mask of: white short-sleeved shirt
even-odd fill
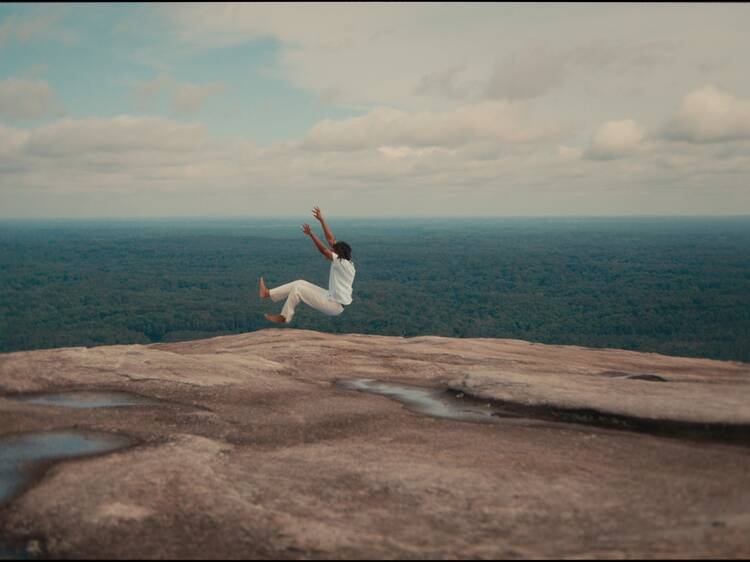
[[[331,251],[333,259],[331,265],[329,277],[329,294],[333,300],[343,305],[349,305],[352,301],[353,281],[356,273],[354,265],[351,260],[339,259],[336,253]]]

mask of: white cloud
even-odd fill
[[[563,159],[569,160],[573,160],[580,159],[584,153],[583,149],[576,147],[572,147],[565,145],[560,145],[558,148],[558,155]]]
[[[661,203],[679,198],[675,209],[689,209],[721,188],[737,213],[749,207],[740,203],[750,169],[750,144],[731,152],[723,145],[661,143],[654,150],[637,151],[639,158],[613,159],[606,168],[584,158],[577,149],[551,142],[499,145],[493,141],[477,141],[448,146],[423,146],[399,143],[372,145],[350,153],[329,149],[310,150],[298,142],[288,142],[261,149],[250,142],[213,138],[203,126],[154,117],[119,116],[114,118],[68,119],[27,131],[0,126],[0,215],[17,216],[31,209],[51,216],[225,214],[295,213],[317,203],[340,214],[578,214],[612,212],[617,203],[617,212],[638,211],[657,212],[659,207],[647,205],[657,195]]]
[[[380,122],[382,116],[375,112],[366,119],[373,120],[380,139],[379,144],[368,138],[368,125],[364,125],[360,151],[342,153],[334,143],[340,135],[346,136],[362,124],[343,123],[343,129],[324,139],[329,146],[318,145],[314,151],[304,142],[288,142],[261,149],[249,141],[223,140],[212,137],[203,126],[154,117],[119,116],[112,118],[65,119],[27,131],[0,126],[0,196],[25,190],[75,194],[132,193],[202,192],[204,197],[226,197],[225,210],[232,210],[237,191],[277,198],[280,202],[314,196],[314,190],[340,190],[352,194],[399,187],[407,192],[422,193],[457,185],[470,186],[490,181],[499,174],[507,176],[513,168],[523,168],[529,164],[541,170],[540,161],[532,149],[517,145],[515,156],[499,149],[495,141],[475,142],[475,138],[495,138],[497,125],[485,123],[487,114],[472,107],[465,109],[474,121],[456,117],[462,113],[412,115],[399,112],[394,114],[399,123],[394,135]],[[500,138],[526,138],[528,132],[501,129]],[[414,144],[384,142],[399,137],[419,142]],[[307,139],[316,138],[311,132]],[[437,142],[445,146],[431,146]]]
[[[357,106],[383,105],[414,108],[446,100],[529,99],[548,95],[566,86],[581,94],[600,91],[612,82],[646,75],[663,90],[666,75],[655,71],[669,63],[671,72],[678,72],[676,64],[690,49],[702,54],[723,53],[731,46],[715,40],[722,23],[737,17],[728,9],[691,6],[679,11],[658,5],[636,10],[624,5],[527,6],[501,4],[417,3],[319,3],[289,7],[278,3],[202,4],[183,3],[158,7],[175,39],[192,48],[213,48],[271,39],[279,47],[275,70],[296,86],[323,96],[335,91],[337,100]],[[696,23],[704,23],[701,34],[673,32],[695,28]],[[739,33],[723,33],[722,40],[741,41]]]
[[[750,91],[743,55],[748,49],[747,6],[634,6],[625,4],[548,6],[432,4],[180,4],[147,5],[129,21],[140,22],[155,11],[168,17],[142,29],[121,25],[116,46],[132,45],[125,58],[138,56],[164,73],[130,88],[139,108],[152,115],[165,107],[181,120],[128,116],[63,120],[27,131],[0,126],[0,213],[7,213],[27,192],[32,210],[37,201],[64,201],[87,207],[94,197],[135,214],[150,212],[289,212],[289,202],[331,197],[341,213],[414,212],[498,213],[593,212],[611,209],[615,191],[646,206],[650,193],[667,193],[682,202],[699,193],[704,201],[716,188],[745,196],[750,164],[746,100],[720,90],[703,89],[687,95],[666,132],[651,137],[687,91],[707,80],[696,61],[716,61],[711,78],[738,93]],[[267,39],[257,50],[246,49],[273,77],[326,101],[317,105],[297,91],[290,98],[310,103],[289,119],[319,111],[359,108],[358,118],[324,120],[288,140],[262,149],[248,141],[215,138],[203,126],[183,122],[221,94],[225,85],[179,82],[177,69],[198,69],[213,49]],[[13,15],[0,22],[0,46],[61,37],[55,18],[33,22]],[[5,115],[40,114],[44,89],[31,90],[27,81],[25,95],[7,95]],[[233,130],[254,124],[252,111]],[[750,212],[750,201],[736,210]],[[631,118],[611,122],[612,115]]]
[[[62,114],[62,108],[54,92],[46,82],[38,79],[14,78],[8,78],[0,82],[0,116],[12,119],[31,119],[53,115],[58,115]]]
[[[617,72],[626,72],[630,70],[645,70],[673,63],[678,51],[677,46],[674,41],[665,39],[655,40],[646,39],[636,42],[628,42],[621,39],[611,39],[596,38],[587,43],[570,48],[565,54],[565,58],[569,64],[585,68],[612,69]]]
[[[597,38],[585,40],[581,37],[579,44],[553,49],[544,44],[526,46],[505,55],[496,62],[488,79],[480,91],[474,94],[485,98],[518,100],[538,98],[559,90],[573,81],[573,87],[580,86],[579,82],[595,76],[607,76],[608,82],[624,75],[632,77],[668,64],[674,59],[675,45],[667,40],[655,41],[608,39]],[[589,90],[603,85],[597,81],[586,85]]]
[[[135,117],[124,115],[111,118],[103,118],[65,119],[33,130],[26,141],[25,148],[31,155],[50,157],[67,157],[91,154],[127,155],[139,151],[155,151],[163,156],[169,153],[184,153],[204,147],[208,136],[204,126],[199,124],[185,124],[158,117]]]
[[[227,91],[227,86],[222,83],[199,84],[187,82],[179,82],[171,76],[161,73],[152,80],[138,83],[133,87],[132,92],[138,106],[146,109],[158,106],[161,101],[166,101],[170,112],[176,115],[192,115],[197,113],[210,98],[223,94]]]
[[[44,7],[26,14],[10,13],[0,23],[0,48],[15,42],[23,44],[39,40],[52,40],[64,43],[73,43],[76,39],[75,34],[69,30],[61,27],[60,23],[65,13],[65,9],[55,5],[45,5]]]
[[[177,114],[193,114],[200,110],[200,109],[209,98],[219,95],[225,92],[228,88],[223,84],[207,84],[177,83],[172,94],[172,101],[174,109]]]
[[[427,111],[411,113],[391,108],[379,107],[362,116],[336,121],[328,119],[317,124],[303,140],[302,146],[307,149],[350,151],[382,146],[453,147],[484,141],[492,141],[496,143],[518,143],[541,142],[559,137],[562,129],[559,125],[535,124],[527,117],[527,109],[523,104],[498,101],[461,106],[452,111],[435,113]]]
[[[641,145],[644,135],[644,129],[631,119],[615,121],[610,121],[601,125],[594,135],[591,147],[586,153],[587,158],[600,160],[607,160],[621,158],[634,154]]]
[[[408,146],[381,146],[377,150],[387,158],[395,159],[412,158],[433,154],[440,149],[433,147],[416,149]]]
[[[472,94],[472,85],[462,82],[459,77],[462,72],[466,70],[466,66],[456,66],[443,70],[435,71],[422,76],[416,88],[416,94],[432,95],[451,99],[464,100]]]
[[[203,126],[153,117],[118,116],[113,118],[66,119],[27,131],[0,127],[0,143],[6,150],[0,150],[0,190],[42,190],[49,193],[95,193],[190,189],[200,185],[207,186],[214,182],[233,186],[233,174],[239,174],[243,154],[254,149],[251,143],[221,143],[211,138]]]
[[[289,205],[323,204],[341,214],[604,214],[611,212],[652,212],[694,209],[719,189],[733,212],[750,212],[750,207],[738,203],[747,189],[744,180],[750,173],[750,141],[709,145],[647,139],[642,126],[631,120],[605,122],[595,133],[590,150],[584,152],[569,134],[561,138],[557,127],[529,122],[524,103],[486,102],[444,112],[408,112],[381,107],[359,118],[318,123],[305,137],[262,148],[249,141],[214,138],[203,125],[164,118],[123,116],[108,118],[65,119],[28,130],[0,126],[0,215],[12,216],[24,209],[43,209],[50,215],[95,215],[254,214],[295,212]],[[593,158],[609,158],[608,166],[602,166]]]
[[[0,124],[0,158],[5,158],[7,164],[15,157],[19,156],[21,150],[28,138],[29,133],[25,131],[6,127]]]
[[[486,86],[484,95],[492,99],[528,99],[541,96],[563,81],[566,72],[565,63],[565,55],[552,53],[544,48],[535,48],[520,52],[514,52],[508,55],[496,64],[492,74]]]
[[[750,139],[750,99],[742,99],[711,84],[687,94],[682,101],[679,109],[665,129],[664,134],[667,139],[703,143]]]

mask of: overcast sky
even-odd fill
[[[270,4],[0,5],[0,217],[120,217],[306,214],[317,203],[331,216],[511,215],[750,214],[750,4],[352,4]]]

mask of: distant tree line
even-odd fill
[[[539,342],[631,349],[677,355],[750,361],[750,219],[688,219],[406,220],[332,221],[336,236],[352,244],[357,272],[354,300],[342,316],[331,319],[301,306],[292,326],[323,331],[409,336],[432,334],[455,337],[515,338]],[[326,287],[329,267],[292,221],[238,221],[77,223],[0,223],[0,352],[54,347],[178,341],[271,328],[262,315],[282,305],[258,300],[257,281],[262,274],[270,286],[302,277]]]

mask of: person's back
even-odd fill
[[[341,258],[334,252],[332,252],[333,259],[331,264],[329,278],[329,292],[333,300],[343,305],[348,305],[352,303],[353,282],[356,272],[355,266],[351,260]]]

